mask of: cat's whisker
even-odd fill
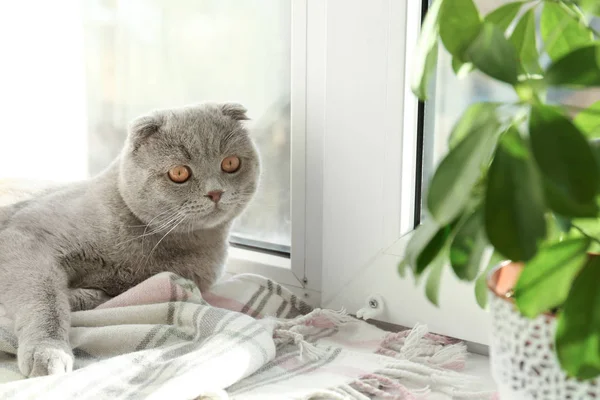
[[[161,221],[158,226],[150,230],[147,234],[145,233],[140,236],[146,236],[159,232],[163,230],[171,224],[174,219],[181,215],[178,210],[169,215],[162,220]]]
[[[129,228],[140,228],[144,227],[145,228],[143,234],[143,235],[137,237],[137,238],[131,239],[134,240],[138,238],[141,237],[146,234],[147,229],[151,226],[152,222],[166,214],[171,213],[175,211],[179,208],[178,206],[174,206],[170,208],[167,208],[169,209],[163,211],[150,220],[149,222],[145,224],[133,225],[123,225],[124,227]]]
[[[186,219],[185,215],[179,219],[177,223],[175,223],[173,227],[168,231],[163,236],[156,244],[152,249],[148,255],[146,259],[146,263],[147,263],[154,251],[166,237],[169,233],[170,233]]]
[[[118,243],[119,246],[147,237],[159,233],[165,229],[169,227],[171,221],[168,222],[170,223],[166,223],[158,229],[158,228],[151,231],[145,234],[140,235]]]
[[[171,223],[175,220],[179,213],[175,212],[164,219],[167,219],[167,221],[161,224],[157,227],[153,229],[146,233],[146,230],[144,230],[144,233],[140,235],[124,241],[120,242],[117,246],[121,246],[123,245],[139,239],[159,233],[169,227]],[[143,247],[143,241],[142,243],[142,249]],[[172,209],[176,209],[175,207]],[[173,210],[168,210],[171,211]]]
[[[176,211],[170,216],[168,220],[159,227],[150,231],[148,234],[144,234],[141,236],[142,240],[142,251],[144,248],[144,241],[147,236],[150,236],[161,232],[167,229],[181,217],[183,215],[178,211]]]
[[[162,239],[180,222],[185,219],[185,215],[183,215],[179,212],[175,212],[175,213],[169,216],[169,220],[161,226],[160,230],[155,230],[142,238],[142,252],[144,252],[145,237],[153,235],[162,231],[169,230],[158,242],[153,248],[150,253],[147,257],[142,257],[137,267],[138,273],[144,265],[146,265],[150,258],[150,254],[154,251]]]
[[[160,213],[152,219],[147,223],[145,228],[144,233],[145,235],[147,228],[151,225],[153,221],[162,216],[173,212],[177,210],[179,208],[176,206],[174,206]]]

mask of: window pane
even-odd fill
[[[3,114],[4,128],[0,143],[0,177],[20,177],[66,181],[83,178],[98,173],[117,156],[125,138],[128,121],[155,108],[170,107],[205,101],[238,101],[246,106],[252,119],[248,124],[262,156],[263,168],[261,186],[253,204],[234,226],[236,235],[286,246],[290,244],[290,68],[291,0],[102,0],[70,1],[25,0],[16,2],[3,2],[0,6],[0,43],[4,53],[0,83],[2,104],[12,104]]]
[[[491,79],[476,71],[471,73],[465,79],[457,79],[451,67],[451,57],[443,48],[439,54],[437,74],[435,85],[435,96],[425,104],[425,113],[423,157],[423,199],[425,199],[427,187],[437,165],[448,151],[448,138],[455,123],[470,104],[483,101],[519,101],[511,86]],[[548,90],[548,101],[556,103],[563,103],[585,108],[600,99],[600,89],[582,91],[556,90]],[[511,2],[508,0],[475,0],[481,13],[486,14],[500,5]],[[575,107],[572,112],[577,113]],[[549,59],[543,60],[548,63]]]

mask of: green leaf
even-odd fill
[[[559,215],[555,214],[553,216],[558,228],[562,231],[562,232],[567,233],[571,230],[572,226],[572,221],[569,219]]]
[[[580,7],[576,4],[572,2],[574,0],[567,0],[566,4],[564,1],[561,5],[568,10],[575,20],[579,21],[583,25],[587,26],[587,18],[585,14]]]
[[[584,110],[580,111],[574,119],[574,123],[579,129],[582,132],[589,138],[600,138],[600,100]]]
[[[479,272],[480,264],[483,253],[487,245],[487,241],[483,224],[482,212],[477,211],[470,216],[459,228],[454,238],[450,247],[450,263],[457,277],[462,280],[470,281],[474,280]]]
[[[517,128],[512,126],[508,129],[506,134],[502,136],[502,145],[507,152],[518,158],[529,158],[529,150],[526,144],[521,137],[519,132]]]
[[[408,263],[406,259],[402,259],[398,265],[398,274],[399,274],[401,278],[405,278],[406,274],[406,270],[408,266]]]
[[[435,0],[429,8],[422,25],[417,45],[413,66],[411,88],[414,94],[421,100],[426,100],[427,96],[427,92],[437,63],[438,50],[439,14],[440,8],[444,0]]]
[[[600,46],[598,44],[577,49],[551,64],[547,69],[545,79],[548,84],[559,86],[565,86],[577,89],[596,86],[600,86]]]
[[[519,58],[521,70],[526,73],[531,74],[542,74],[542,69],[539,63],[539,54],[537,49],[535,16],[534,11],[530,9],[521,18],[514,30],[510,38],[510,41],[516,49]]]
[[[540,25],[541,35],[545,45],[545,49],[548,54],[553,60],[557,60],[576,49],[590,44],[593,40],[593,36],[587,27],[575,18],[561,5],[557,3],[545,2],[543,6]]]
[[[538,105],[532,107],[530,122],[530,136],[532,152],[537,163],[544,177],[544,184],[549,206],[559,214],[569,217],[596,216],[597,211],[595,197],[600,186],[600,176],[595,156],[586,139],[583,135],[569,119],[551,107]]]
[[[470,62],[478,69],[482,72],[493,78],[513,85],[518,82],[518,65],[517,53],[514,45],[505,38],[503,31],[491,23],[484,23],[482,28],[465,52],[464,59]]]
[[[415,271],[416,275],[420,275],[434,260],[438,255],[443,248],[446,243],[447,239],[449,238],[453,228],[457,224],[455,223],[442,227],[425,247],[422,251],[417,258]]]
[[[448,226],[442,227],[432,218],[426,218],[424,222],[415,229],[407,246],[404,264],[411,266],[416,276],[419,276],[436,257],[439,253],[450,233],[453,226]],[[402,269],[398,272],[404,272]],[[405,266],[401,265],[402,268]]]
[[[572,220],[572,226],[587,236],[600,240],[600,219],[594,218],[580,218]]]
[[[574,1],[581,7],[581,9],[588,13],[593,14],[600,16],[600,2],[597,0],[578,0]]]
[[[533,162],[530,157],[515,152],[511,152],[511,148],[504,144],[508,140],[503,138],[501,144],[497,149],[488,173],[488,181],[485,202],[485,227],[488,238],[492,245],[502,254],[513,261],[526,261],[530,259],[536,254],[538,242],[544,238],[546,233],[546,222],[544,216],[545,208],[541,183]],[[511,140],[516,141],[521,140],[518,131],[512,127],[504,136],[513,136]]]
[[[521,1],[517,2],[512,2],[499,7],[490,13],[484,18],[484,22],[488,22],[495,25],[499,28],[504,32],[506,31],[512,22],[515,18],[522,6],[523,6],[524,2]]]
[[[600,375],[600,290],[598,290],[598,282],[600,282],[600,258],[596,256],[590,258],[573,283],[570,292],[562,310],[558,317],[556,335],[556,347],[558,358],[563,369],[569,376],[584,380],[594,378]]]
[[[469,134],[478,132],[490,124],[494,124],[499,126],[497,111],[501,104],[501,103],[482,102],[470,105],[454,126],[450,135],[449,136],[449,146],[452,150]]]
[[[478,277],[475,284],[475,292],[476,300],[478,304],[482,309],[486,309],[488,298],[488,293],[487,278],[490,271],[501,263],[504,259],[500,254],[494,251],[491,256],[488,262],[487,266],[484,270]]]
[[[599,170],[600,172],[600,138],[595,138],[597,139],[591,139],[589,142],[591,148],[593,153],[594,153]]]
[[[545,238],[546,242],[559,242],[565,238],[565,232],[561,228],[556,218],[555,219],[556,214],[550,213],[545,214],[546,220],[547,233]]]
[[[441,226],[432,218],[428,218],[415,229],[407,246],[406,253],[406,258],[408,265],[415,267],[416,265],[417,259],[421,253],[440,230]]]
[[[487,117],[487,123],[470,127],[464,135],[465,137],[440,163],[431,181],[427,201],[429,212],[442,226],[454,220],[466,205],[471,195],[471,190],[479,178],[482,165],[487,163],[495,146],[501,125],[491,113]]]
[[[461,60],[456,56],[452,58],[452,67],[455,74],[459,79],[461,79],[465,77],[472,71],[474,67],[473,64],[465,62]]]
[[[553,211],[571,218],[580,217],[595,217],[598,213],[598,205],[592,201],[585,203],[578,202],[563,189],[553,183],[547,178],[543,176],[543,182],[544,192],[547,204]]]
[[[519,11],[525,2],[521,1],[505,4],[504,4],[485,16],[484,21],[497,26],[499,28],[504,32],[506,31],[519,12]],[[460,79],[464,78],[468,73],[472,71],[474,67],[472,63],[461,60],[457,55],[452,58],[452,68],[456,76]]]
[[[481,27],[481,18],[473,0],[447,0],[441,5],[439,23],[439,31],[441,40],[448,52],[454,56],[461,56],[463,52],[477,35]]]
[[[589,238],[577,238],[566,240],[541,248],[536,257],[526,264],[514,289],[514,294],[518,310],[525,316],[531,318],[548,311],[563,304],[566,300],[573,281],[585,263],[587,258],[586,251],[590,244]]]
[[[431,266],[429,275],[428,275],[425,288],[426,296],[431,303],[437,306],[439,305],[439,292],[441,277],[443,270],[445,257],[443,255],[439,255],[435,260],[432,266]]]

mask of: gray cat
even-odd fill
[[[32,376],[65,373],[72,369],[73,357],[68,338],[71,310],[90,309],[161,271],[170,271],[192,280],[204,291],[212,285],[222,272],[227,251],[227,239],[232,222],[244,209],[257,189],[260,165],[257,151],[242,122],[247,119],[245,108],[237,104],[218,104],[211,103],[159,111],[136,119],[131,125],[126,143],[119,157],[102,173],[87,181],[46,190],[33,198],[0,209],[0,301],[14,318],[18,344],[18,364],[23,375]]]

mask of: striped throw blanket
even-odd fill
[[[463,367],[467,353],[464,344],[428,333],[424,325],[401,333],[388,333],[340,312],[312,308],[275,282],[257,275],[239,275],[218,284],[203,296],[194,284],[170,273],[164,273],[155,276],[95,309],[73,313],[70,339],[76,359],[74,372],[65,375],[26,379],[19,373],[15,358],[17,342],[12,332],[12,321],[0,310],[0,399],[239,399],[276,400],[293,399],[418,399],[430,392],[444,393],[455,399],[491,399],[491,393],[477,391],[475,380],[456,371]]]

